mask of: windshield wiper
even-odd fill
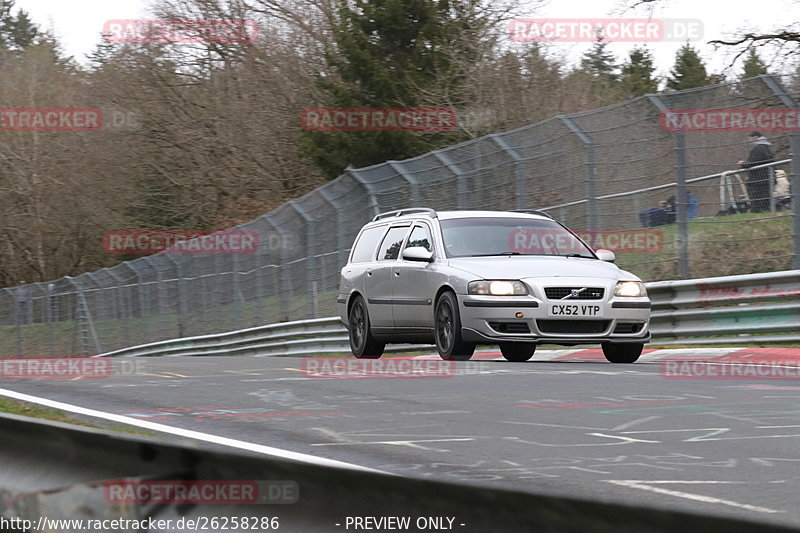
[[[490,253],[486,254],[480,254],[470,255],[470,257],[480,257],[501,256],[524,255],[532,255],[530,254],[523,254],[519,252],[515,251],[511,251],[513,252]]]
[[[580,254],[576,253],[572,253],[568,254],[565,254],[562,256],[567,257],[572,257],[585,258],[594,259],[594,257]]]

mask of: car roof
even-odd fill
[[[441,211],[437,212],[438,218],[443,219],[468,218],[528,218],[542,220],[553,220],[543,215],[529,213],[508,211],[483,211],[461,210],[459,211]]]
[[[524,218],[538,220],[552,220],[549,216],[539,214],[510,211],[470,210],[455,210],[451,211],[421,212],[402,213],[398,216],[389,216],[372,221],[370,224],[375,224],[383,222],[404,221],[425,218],[438,218],[441,220],[447,220],[463,218]]]

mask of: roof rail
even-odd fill
[[[437,217],[437,212],[430,208],[407,208],[387,212],[376,215],[372,220],[375,221],[393,216],[397,217],[409,214],[418,213],[425,213],[429,214],[434,217]]]
[[[517,209],[512,211],[515,212],[530,214],[539,215],[547,217],[553,219],[553,216],[548,213],[545,212],[540,210],[530,209]]]

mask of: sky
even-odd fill
[[[710,72],[718,73],[730,68],[734,52],[728,48],[716,50],[705,42],[712,39],[728,38],[746,29],[769,31],[800,19],[800,2],[795,0],[663,0],[652,13],[653,18],[699,20],[702,25],[702,39],[691,44],[698,48]],[[100,41],[103,25],[107,20],[147,18],[147,6],[152,0],[16,0],[15,6],[26,10],[40,27],[50,30],[57,36],[66,53],[81,61],[93,50]],[[535,0],[520,3],[520,15],[525,17],[546,18],[588,18],[647,17],[650,11],[645,7],[624,11],[626,0],[544,0],[543,4]],[[683,42],[655,42],[647,44],[655,59],[658,74],[667,75],[675,59],[675,53]],[[548,46],[555,55],[565,58],[568,64],[575,64],[592,43],[555,43]],[[609,49],[621,63],[627,56],[628,51],[636,42],[610,43]],[[738,74],[742,68],[740,63],[733,66],[733,73]],[[764,59],[770,60],[770,54],[764,53]]]

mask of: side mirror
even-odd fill
[[[418,247],[409,247],[404,250],[402,256],[403,260],[426,262],[433,262],[433,253],[429,251],[423,247]]]
[[[616,258],[614,252],[604,249],[599,249],[594,252],[600,260],[607,262],[614,263]]]

